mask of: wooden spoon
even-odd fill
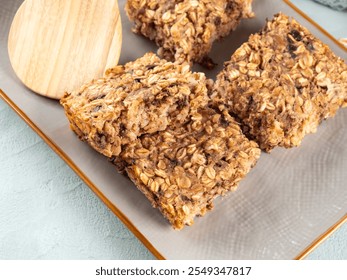
[[[20,7],[15,16],[9,33],[8,46],[10,61],[15,72],[21,81],[32,90],[42,95],[52,98],[59,99],[63,96],[65,91],[72,91],[91,79],[101,77],[106,69],[114,66],[118,63],[121,47],[121,23],[117,0],[26,0]]]

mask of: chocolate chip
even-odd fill
[[[226,127],[230,126],[229,125],[229,121],[225,119],[226,118],[222,115],[221,119],[220,117],[220,122],[221,126]]]
[[[228,13],[234,10],[233,7],[234,9],[234,2],[233,1],[229,1],[227,4],[225,9],[227,13]]]
[[[253,96],[250,96],[249,100],[248,101],[248,109],[249,111],[252,106],[254,102]]]
[[[300,85],[296,86],[296,88],[301,95],[302,93],[302,89],[304,88]]]
[[[300,32],[294,29],[290,32],[290,33],[296,41],[300,41],[302,40],[302,36],[301,36]]]
[[[289,44],[288,47],[289,52],[293,52],[297,50],[297,47],[293,44]]]
[[[124,134],[126,130],[126,128],[124,124],[122,123],[121,122],[119,129],[120,134],[121,136],[124,135]]]
[[[214,22],[216,26],[219,26],[221,23],[221,18],[220,17],[216,17]]]
[[[188,105],[188,103],[187,98],[182,99],[178,100],[177,105],[177,109],[180,110],[181,110]]]
[[[179,164],[178,160],[174,159],[170,159],[170,163],[172,167],[174,167],[178,165]]]
[[[290,33],[291,36],[290,37],[288,33],[287,39],[288,45],[287,49],[288,47],[288,51],[293,59],[294,57],[295,59],[296,55],[294,52],[297,50],[297,46],[295,45],[295,41],[293,41],[294,36]]]

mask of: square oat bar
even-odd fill
[[[207,81],[204,73],[192,73],[187,65],[178,65],[159,59],[154,53],[148,53],[142,57],[123,66],[119,66],[108,70],[104,78],[94,80],[72,93],[67,93],[61,101],[72,128],[81,139],[89,143],[94,149],[108,157],[120,155],[121,146],[137,139],[139,135],[165,130],[168,125],[179,126],[189,120],[191,114],[195,113],[199,107],[206,105],[208,101],[207,86],[213,81]]]
[[[185,225],[191,225],[195,216],[203,216],[209,210],[213,208],[213,200],[217,197],[225,194],[229,191],[235,190],[239,182],[255,164],[260,155],[260,150],[255,142],[248,140],[242,133],[240,127],[226,111],[221,113],[209,108],[201,108],[195,113],[191,115],[191,119],[182,126],[173,127],[169,125],[165,131],[161,131],[151,134],[145,134],[126,146],[120,156],[114,159],[114,163],[118,166],[122,165],[121,169],[125,168],[128,175],[135,184],[146,196],[154,207],[158,208],[169,221],[175,229],[181,229]]]
[[[296,21],[283,14],[276,14],[273,20],[269,21],[261,32],[250,36],[248,41],[239,48],[225,64],[224,70],[218,75],[212,96],[214,106],[227,110],[239,119],[243,126],[245,134],[256,141],[264,151],[271,151],[276,145],[288,148],[299,145],[306,134],[315,132],[320,122],[326,118],[334,116],[339,107],[347,105],[347,66],[343,60],[335,55],[329,48]]]
[[[214,1],[206,0],[127,0],[126,11],[128,16],[134,23],[134,32],[141,34],[156,42],[160,48],[158,52],[161,57],[171,61],[176,61],[179,63],[190,62],[208,63],[207,55],[211,48],[214,41],[227,35],[236,28],[242,18],[248,18],[253,16],[251,6],[252,0],[216,0]]]
[[[93,148],[110,158],[120,172],[126,173],[135,184],[147,197],[155,208],[156,206],[177,230],[186,225],[192,225],[195,215],[202,215],[212,207],[212,202],[214,198],[236,188],[239,182],[256,162],[260,154],[260,150],[255,142],[249,140],[243,135],[239,126],[226,111],[222,113],[208,107],[209,95],[212,89],[212,81],[206,79],[204,73],[191,73],[188,65],[179,65],[159,59],[156,55],[150,53],[133,62],[108,70],[104,78],[92,81],[73,93],[68,93],[61,101],[72,128],[81,139],[89,143]]]

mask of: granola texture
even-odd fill
[[[260,154],[260,150],[255,142],[249,140],[242,134],[240,126],[227,112],[208,108],[209,99],[208,94],[212,89],[212,81],[206,79],[204,73],[191,73],[188,65],[178,65],[160,59],[151,52],[133,62],[108,70],[104,78],[92,81],[75,92],[67,93],[61,101],[72,128],[81,139],[87,142],[95,149],[109,158],[120,172],[126,174],[147,197],[154,207],[158,208],[175,229],[180,229],[185,225],[191,225],[196,215],[202,216],[208,210],[212,209],[214,198],[235,189],[240,181],[256,162]]]
[[[237,122],[225,111],[221,113],[206,107],[198,110],[185,125],[175,128],[168,126],[166,130],[151,134],[146,134],[140,137],[134,142],[126,146],[120,156],[113,159],[114,162],[122,172],[123,167],[134,184],[148,197],[154,207],[158,208],[169,221],[175,229],[181,229],[185,225],[192,225],[195,216],[203,216],[207,211],[213,209],[213,199],[235,189],[239,182],[255,164],[260,155],[260,150],[255,142],[248,140],[243,134]]]
[[[74,92],[65,94],[61,101],[72,128],[81,139],[89,143],[94,149],[108,157],[119,155],[123,146],[137,139],[140,135],[165,130],[169,123],[172,127],[183,125],[200,106],[206,105],[208,101],[207,88],[209,83],[203,73],[192,73],[187,65],[178,65],[160,59],[152,52],[147,54],[133,62],[107,70],[105,77],[100,79],[94,80]]]
[[[114,159],[116,165],[124,167],[129,177],[151,202],[154,207],[158,208],[169,221],[175,229],[181,229],[185,225],[192,225],[195,216],[203,216],[207,211],[213,209],[213,199],[236,189],[239,182],[255,164],[260,155],[260,150],[255,142],[248,140],[242,133],[240,127],[226,111],[219,113],[209,108],[202,108],[197,113],[193,114],[190,121],[180,127],[173,128],[169,125],[166,130],[151,134],[146,134],[140,137],[133,143],[127,146],[118,158]]]
[[[338,108],[347,106],[347,66],[343,60],[335,55],[329,48],[296,21],[281,13],[276,15],[273,20],[269,21],[261,32],[250,36],[248,41],[239,48],[225,64],[224,70],[219,73],[211,96],[213,105],[221,110],[227,109],[234,116],[242,122],[244,133],[258,142],[259,146],[266,151],[271,151],[276,145],[288,148],[299,145],[306,134],[315,132],[322,120],[334,116]]]
[[[126,6],[126,11],[128,16],[134,23],[133,32],[141,34],[156,42],[159,47],[158,54],[162,57],[168,60],[180,63],[189,62],[187,63],[198,62],[209,66],[210,61],[207,57],[214,41],[227,35],[236,28],[242,18],[248,18],[253,16],[251,6],[252,0],[217,0],[213,1],[205,0],[128,0]]]

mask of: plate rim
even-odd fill
[[[304,12],[299,8],[290,0],[281,0],[284,2],[296,12],[306,19],[308,21],[318,29],[326,36],[330,39],[336,44],[344,51],[347,52],[347,47],[344,45],[331,34],[320,25]]]
[[[40,129],[38,127],[15,103],[0,87],[0,97],[33,131],[37,133],[48,146],[67,164],[96,195],[123,223],[152,254],[159,260],[166,260],[163,254],[158,251],[137,227],[133,224],[129,218],[110,201],[88,177],[57,144]],[[347,213],[324,232],[315,239],[296,256],[293,260],[302,260],[308,255],[347,221]],[[289,0],[281,0],[285,3],[318,29],[344,51],[347,52],[347,48],[332,35],[318,24],[310,17]]]

